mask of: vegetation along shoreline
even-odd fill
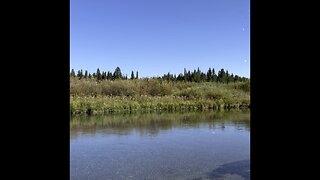
[[[77,75],[72,68],[70,75],[70,114],[99,114],[119,112],[154,111],[167,111],[171,112],[184,111],[200,111],[215,110],[238,109],[245,109],[250,108],[250,79],[231,74],[222,69],[216,74],[213,68],[208,70],[206,74],[198,69],[192,72],[184,70],[184,74],[180,73],[178,76],[168,73],[161,77],[143,78],[138,78],[138,72],[131,72],[131,77],[129,78],[121,73],[121,70],[118,66],[113,73],[98,70],[93,74],[79,70]]]

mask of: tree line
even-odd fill
[[[248,78],[239,76],[232,73],[231,74],[227,71],[222,68],[216,73],[214,68],[209,68],[207,72],[202,72],[199,68],[196,70],[192,71],[188,70],[188,72],[184,67],[184,72],[179,74],[179,75],[167,73],[162,76],[158,77],[152,77],[152,79],[158,79],[170,81],[175,81],[198,82],[219,82],[223,83],[236,82],[242,82],[250,80]],[[139,79],[139,75],[137,70],[136,72],[132,71],[129,79],[127,75],[122,74],[121,70],[118,66],[113,73],[110,71],[102,71],[98,68],[96,72],[91,74],[86,69],[83,73],[83,69],[77,71],[77,73],[75,73],[74,69],[71,70],[70,75],[71,77],[75,77],[81,79],[96,79],[97,81],[112,80],[120,79],[125,80],[130,80]]]

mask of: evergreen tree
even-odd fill
[[[177,78],[177,81],[186,81],[185,78],[185,76],[181,73],[180,73]]]
[[[216,69],[212,68],[212,81],[215,82],[217,81],[217,75],[215,74],[215,70]]]
[[[202,81],[202,82],[207,80],[207,77],[205,73],[201,72],[200,77],[200,81]]]
[[[195,69],[194,72],[194,81],[196,82],[200,82],[201,78],[200,70],[198,66],[197,72]]]
[[[82,71],[78,70],[77,75],[76,77],[81,78],[81,72]]]
[[[70,75],[71,77],[75,77],[76,76],[75,73],[74,69],[72,69]]]
[[[184,81],[187,81],[188,79],[187,74],[188,76],[186,69],[187,68],[184,68],[184,72],[183,77]]]
[[[239,76],[237,75],[236,74],[234,78],[234,82],[240,81],[239,80]]]
[[[218,77],[217,81],[220,82],[224,83],[225,81],[226,83],[226,74],[223,68],[218,72]]]
[[[211,82],[213,78],[212,75],[212,71],[210,67],[207,73],[207,81],[210,82]]]
[[[229,83],[230,79],[230,77],[228,71],[226,71],[225,82],[228,83]]]
[[[121,79],[122,78],[121,69],[118,67],[117,67],[114,72],[113,77],[113,79]]]
[[[187,74],[187,81],[192,81],[192,78],[190,70],[189,70]]]
[[[169,81],[170,79],[170,74],[169,71],[166,77],[166,80]]]
[[[107,76],[107,80],[112,80],[113,79],[112,74],[110,71],[108,71]]]
[[[85,79],[88,78],[88,73],[86,69],[84,76]]]
[[[234,82],[234,77],[233,72],[230,77],[230,81],[229,79],[230,82]]]
[[[102,71],[101,79],[104,80],[106,79],[106,72]]]
[[[99,68],[98,68],[96,73],[96,77],[99,82],[102,78],[101,75]]]
[[[150,77],[153,79],[160,79],[170,81],[177,81],[200,82],[219,82],[223,83],[238,82],[244,82],[249,81],[249,78],[243,77],[236,75],[232,74],[234,73],[229,74],[229,72],[224,70],[223,68],[216,74],[214,68],[209,68],[207,72],[205,73],[201,71],[199,67],[193,71],[188,70],[188,72],[185,67],[183,73],[179,73],[178,75],[169,73],[156,77]],[[128,74],[125,74],[125,75],[121,73],[121,70],[118,66],[113,73],[109,71],[108,72],[102,71],[101,73],[99,68],[98,67],[96,72],[91,75],[86,69],[83,75],[83,69],[77,71],[77,74],[75,74],[75,70],[71,68],[70,77],[77,77],[80,79],[85,78],[95,78],[99,81],[104,80],[110,80],[117,79],[128,80]],[[139,78],[138,73],[138,71],[136,71],[136,75],[132,70],[130,78],[131,80]]]
[[[79,70],[77,76],[79,79],[82,79],[83,75],[83,71],[81,70]]]

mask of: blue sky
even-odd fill
[[[162,75],[169,72],[175,74],[183,73],[184,68],[191,70],[199,68],[206,72],[209,67],[215,68],[216,72],[222,68],[226,69],[231,73],[246,77],[250,77],[250,0],[71,0],[70,21],[70,68],[77,70],[81,69],[95,72],[97,68],[104,71],[113,71],[118,65],[124,74],[131,75],[131,70],[139,71],[139,77],[148,77]]]

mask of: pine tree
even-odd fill
[[[77,77],[80,79],[82,79],[83,75],[83,71],[82,70],[78,70]]]
[[[104,80],[106,79],[106,72],[102,71],[101,79]]]
[[[226,74],[225,79],[226,83],[229,83],[230,79],[230,77],[228,71],[226,71]]]
[[[114,72],[113,77],[113,79],[121,79],[122,78],[121,69],[118,67],[117,67]]]
[[[107,80],[112,80],[113,79],[112,74],[110,71],[108,71],[107,76]]]
[[[185,82],[185,76],[181,73],[180,73],[177,78],[177,81],[183,81],[184,80]]]
[[[78,70],[77,75],[76,77],[81,78],[81,72],[82,71]]]
[[[187,74],[187,81],[192,81],[192,79],[190,69]]]
[[[136,75],[136,79],[139,79],[138,72],[137,70]]]
[[[99,68],[98,68],[96,73],[96,77],[99,82],[102,78],[101,75]]]
[[[72,69],[70,75],[71,77],[75,77],[76,76],[75,73],[74,69]]]
[[[206,81],[207,79],[207,77],[205,73],[201,72],[200,77],[200,81]]]
[[[226,83],[226,74],[223,68],[218,72],[218,77],[217,81],[220,82],[224,83],[225,81]]]
[[[207,73],[207,81],[210,82],[211,82],[213,78],[212,77],[212,71],[210,67]]]
[[[184,81],[187,81],[188,80],[186,68],[184,68],[184,72],[183,77]]]
[[[131,80],[135,79],[134,74],[134,72],[132,70],[131,76]]]
[[[88,73],[86,69],[84,76],[85,80],[88,76]]]
[[[215,74],[215,70],[216,69],[212,68],[212,81],[215,82],[217,81],[217,75]]]
[[[166,76],[166,80],[169,81],[170,79],[170,73],[168,72]]]
[[[233,72],[230,77],[230,81],[229,79],[230,82],[234,82],[234,77]]]
[[[194,81],[196,82],[200,82],[201,78],[200,70],[198,66],[197,72],[195,69],[194,72]]]

